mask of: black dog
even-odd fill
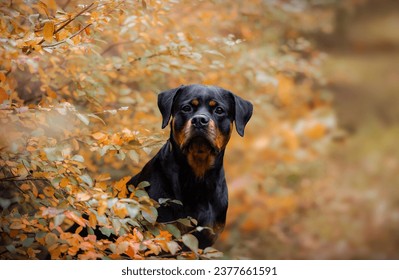
[[[228,203],[228,197],[223,165],[223,158],[225,149],[231,134],[234,120],[239,135],[244,136],[244,128],[251,117],[253,109],[252,104],[224,89],[218,87],[198,85],[179,86],[181,87],[163,92],[158,95],[158,106],[163,117],[162,128],[166,128],[171,118],[171,131],[169,140],[160,150],[144,167],[141,172],[132,178],[127,184],[136,186],[143,181],[148,181],[150,185],[147,190],[150,197],[157,201],[161,198],[168,198],[181,201],[182,205],[172,203],[158,207],[158,222],[165,222],[173,221],[182,218],[191,217],[197,220],[199,226],[212,228],[214,231],[204,230],[196,234],[201,249],[213,244],[219,234],[224,228]]]

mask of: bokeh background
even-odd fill
[[[2,248],[0,252],[4,258],[35,258],[39,253],[31,249],[36,243],[48,247],[56,259],[64,252],[76,256],[57,244],[65,238],[49,219],[60,225],[66,218],[80,224],[86,222],[58,210],[43,212],[42,206],[68,209],[77,215],[88,210],[98,214],[101,210],[85,204],[93,196],[89,188],[94,186],[122,197],[123,179],[139,171],[169,136],[169,129],[161,130],[161,117],[156,106],[156,93],[184,84],[201,83],[221,86],[254,103],[254,115],[248,124],[243,139],[234,133],[227,148],[225,163],[230,198],[226,229],[215,246],[228,259],[395,259],[399,257],[399,197],[398,186],[399,150],[397,146],[399,106],[399,2],[392,0],[340,0],[160,1],[98,1],[50,0],[39,2],[6,1],[1,3],[1,104],[1,170]],[[146,246],[150,252],[169,251],[156,241]],[[57,194],[62,189],[71,197],[63,201]],[[35,220],[47,226],[38,231]],[[114,255],[124,254],[121,249],[113,251]],[[117,211],[108,204],[109,213]],[[135,251],[134,257],[145,255]]]

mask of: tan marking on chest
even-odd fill
[[[205,174],[206,171],[213,167],[215,161],[215,157],[212,153],[210,148],[207,145],[203,144],[192,144],[189,149],[188,153],[187,154],[187,158],[188,162],[194,173],[198,178],[203,178]]]

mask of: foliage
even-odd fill
[[[170,224],[156,224],[157,206],[165,201],[152,201],[146,194],[145,185],[129,186],[130,194],[125,183],[165,141],[166,135],[160,132],[155,92],[191,82],[219,85],[253,101],[256,109],[244,142],[235,136],[231,141],[226,162],[227,174],[240,174],[232,180],[231,195],[233,203],[229,215],[236,217],[237,228],[253,231],[260,227],[268,228],[297,207],[291,185],[297,181],[295,172],[290,171],[296,163],[312,160],[326,150],[336,122],[330,108],[330,98],[322,89],[323,80],[318,69],[323,57],[302,34],[316,32],[331,32],[334,12],[329,6],[313,6],[304,1],[254,1],[228,3],[224,1],[152,1],[148,0],[84,1],[19,1],[1,2],[0,90],[1,138],[0,170],[1,242],[1,258],[43,258],[47,251],[53,259],[64,258],[94,259],[101,258],[207,258],[220,257],[221,253],[211,247],[200,251],[192,232],[201,229],[189,218]],[[275,209],[275,216],[268,222],[260,221],[257,210],[264,208]],[[262,207],[255,211],[244,211],[257,195]],[[112,238],[96,239],[93,230],[100,230],[102,234]],[[233,205],[238,198],[244,199],[242,209]],[[288,192],[274,196],[275,190],[281,187]],[[67,230],[72,223],[77,228],[73,233]],[[189,231],[181,231],[181,225],[190,227]],[[245,157],[247,164],[235,164]],[[287,179],[282,187],[279,176]],[[222,239],[227,239],[231,231],[227,231]],[[256,191],[259,185],[262,190],[259,195]],[[80,233],[87,230],[87,237]]]

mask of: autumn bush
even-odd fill
[[[127,188],[126,183],[164,142],[169,133],[160,130],[160,117],[156,104],[156,92],[183,84],[198,83],[219,85],[255,103],[255,110],[245,138],[233,137],[227,151],[226,166],[231,198],[227,229],[219,242],[234,242],[233,236],[269,227],[299,207],[295,198],[302,171],[296,171],[299,165],[313,160],[325,151],[335,127],[335,118],[330,108],[331,98],[323,89],[324,80],[319,70],[323,57],[306,38],[306,34],[332,31],[334,12],[329,5],[312,5],[305,1],[161,1],[149,0],[83,1],[67,0],[27,1],[18,0],[1,2],[0,89],[0,178],[1,236],[0,259],[34,259],[38,258],[69,259],[220,258],[223,254],[212,247],[200,251],[192,231],[201,230],[190,217],[168,224],[157,224],[157,206],[168,201],[152,201],[146,193],[147,182]],[[96,238],[95,231],[109,238]],[[191,229],[182,232],[180,225]]]

